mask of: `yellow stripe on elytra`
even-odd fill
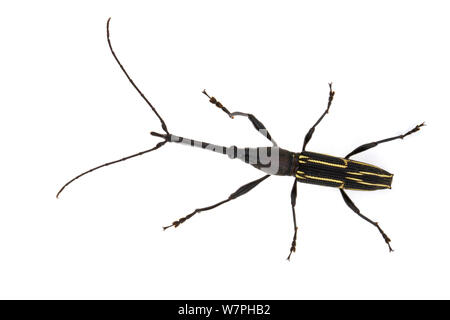
[[[364,181],[362,179],[350,177],[346,177],[346,179],[348,179],[360,182],[360,181]]]
[[[347,161],[349,160],[344,159],[340,159],[343,160],[345,164],[344,165],[332,163],[327,162],[323,161],[317,160],[308,159],[308,162],[310,162],[322,164],[335,167],[343,168],[347,168]]]
[[[309,157],[304,155],[299,155],[299,159],[305,158],[306,159],[310,158]]]
[[[389,175],[379,174],[368,172],[363,171],[359,171],[361,174],[372,175],[380,177],[390,178],[394,175]]]
[[[307,175],[304,176],[307,178],[317,180],[333,182],[339,183],[343,184],[343,181],[334,179],[319,177]]]
[[[305,163],[307,162],[299,160],[299,163],[307,164]]]
[[[306,179],[306,178],[297,174],[296,173],[296,177],[300,179]]]
[[[356,175],[360,176],[364,174],[357,172],[345,172],[348,174]]]
[[[351,162],[352,163],[360,164],[362,165],[369,166],[382,170],[384,170],[380,168],[374,165],[373,165],[366,163],[361,162],[354,160],[347,160]]]
[[[366,185],[377,186],[391,189],[391,186],[382,184],[377,184],[365,182],[359,181],[358,183]]]

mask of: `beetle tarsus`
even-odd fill
[[[209,98],[209,102],[215,105],[228,115],[229,117],[233,119],[234,118],[230,111],[225,107],[223,106],[221,102],[220,102],[214,97],[209,96],[206,91],[205,89],[201,92],[204,94]]]
[[[378,222],[375,222],[375,224],[377,228],[383,237],[385,241],[389,248],[389,252],[393,252],[394,251],[390,245],[391,240],[379,226]]]
[[[288,254],[287,260],[290,261],[290,258],[293,252],[294,253],[296,251],[296,247],[297,233],[298,228],[296,226],[295,231],[293,241],[292,240],[289,256]]]

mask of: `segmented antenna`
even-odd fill
[[[107,166],[123,161],[145,154],[158,149],[164,145],[167,141],[167,140],[159,142],[155,147],[154,147],[150,149],[143,151],[137,153],[114,161],[108,162],[96,167],[90,169],[80,174],[69,181],[59,190],[56,196],[56,198],[58,198],[62,191],[70,184],[74,181],[87,174],[103,167]]]
[[[164,121],[154,107],[136,85],[127,72],[117,57],[112,47],[110,36],[109,26],[111,18],[109,18],[107,22],[107,39],[110,50],[113,56],[123,72],[126,76],[129,81],[149,106],[158,118],[160,120],[162,129],[167,133],[167,136],[170,136],[166,125]],[[59,190],[56,196],[58,198],[62,191],[70,184],[74,181],[83,176],[98,169],[120,162],[142,155],[158,149],[168,142],[168,137],[160,136],[166,140],[160,142],[154,147],[150,149],[139,152],[114,161],[108,162],[98,166],[90,169],[80,174],[69,181]]]
[[[169,133],[167,127],[164,121],[154,107],[141,91],[136,85],[127,72],[117,57],[112,47],[110,39],[110,35],[109,26],[111,18],[109,18],[107,22],[107,39],[109,47],[111,52],[121,69],[135,89],[136,89],[141,96],[160,120],[162,128],[168,135]]]

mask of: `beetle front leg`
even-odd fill
[[[213,205],[206,207],[196,209],[191,213],[173,222],[170,225],[163,227],[163,231],[171,227],[177,227],[195,215],[195,214],[213,209],[223,204],[233,200],[249,192],[259,184],[271,175],[266,175],[244,185],[239,188],[226,199],[219,202]]]
[[[205,89],[204,91],[203,89],[203,94],[204,94],[208,97],[210,102],[215,105],[228,115],[230,118],[234,119],[235,116],[242,116],[247,117],[257,131],[259,132],[265,137],[273,143],[273,146],[277,146],[277,144],[268,131],[262,122],[260,121],[252,114],[241,112],[231,112],[225,107],[214,97],[209,96]]]

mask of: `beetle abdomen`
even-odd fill
[[[370,164],[348,159],[341,158],[328,155],[310,152],[302,152],[298,157],[298,167],[296,171],[296,177],[299,182],[314,184],[345,189],[371,191],[369,190],[390,189],[393,175],[385,170]]]

